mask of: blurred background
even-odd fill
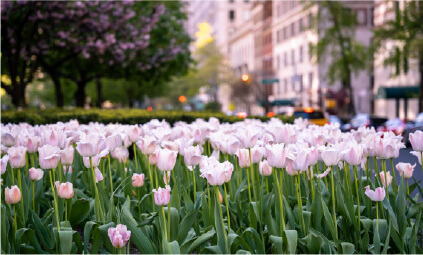
[[[217,1],[70,1],[53,2],[27,1],[1,2],[1,110],[29,108],[121,108],[128,107],[145,109],[149,111],[160,110],[210,111],[243,117],[249,115],[293,115],[339,123],[345,131],[362,126],[371,126],[400,133],[423,125],[423,109],[423,2],[407,0],[395,1],[277,1],[221,0]]]

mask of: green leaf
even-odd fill
[[[321,201],[323,209],[325,219],[330,231],[333,239],[336,239],[335,227],[331,213],[330,213],[328,208],[325,202],[324,202],[322,198]]]
[[[8,218],[6,222],[6,206],[2,204],[1,205],[1,247],[2,253],[10,253],[9,250],[9,245],[7,237],[7,232],[6,228],[9,224],[10,227],[9,223]]]
[[[58,232],[60,244],[60,249],[62,254],[69,254],[71,253],[72,245],[72,238],[73,234],[72,231],[66,230],[65,230],[58,231]]]
[[[421,214],[422,213],[420,213],[413,226],[409,240],[409,251],[411,254],[415,254],[416,252],[416,240],[418,233],[419,229],[418,228],[420,224]]]
[[[170,210],[170,225],[171,223],[170,230],[170,235],[169,240],[173,241],[176,240],[178,234],[179,226],[179,216],[178,212],[175,208],[171,207]],[[164,208],[166,216],[167,218],[168,212],[167,214],[168,208],[166,208],[168,207]],[[168,218],[167,220],[169,220]]]
[[[216,233],[215,230],[211,230],[207,232],[198,237],[189,247],[190,248],[187,248],[183,246],[181,250],[181,253],[184,254],[189,254],[193,252],[196,248],[208,241],[212,239]]]
[[[88,246],[91,234],[91,231],[93,227],[96,227],[94,226],[98,224],[97,223],[93,221],[90,221],[86,223],[84,229],[84,251],[87,255],[88,253]]]
[[[30,222],[34,224],[35,226],[34,228],[40,242],[44,249],[49,250],[53,249],[55,244],[55,239],[51,237],[51,235],[47,228],[45,227],[38,216],[35,212],[31,210],[30,217]]]
[[[251,248],[245,240],[236,234],[232,233],[228,235],[228,246],[232,254],[233,252],[231,251],[237,251],[240,244],[241,245],[250,252],[252,252],[252,250]]]
[[[405,236],[407,224],[406,213],[405,211],[407,207],[406,202],[406,194],[405,185],[402,176],[399,191],[397,196],[395,204],[396,214],[398,222],[399,232],[399,236],[403,241]]]
[[[180,254],[181,252],[180,253],[179,243],[177,241],[173,241],[169,243],[171,253],[174,254]]]
[[[222,253],[221,249],[217,246],[216,245],[214,246],[206,246],[205,249],[211,254],[222,254]]]
[[[342,248],[342,254],[353,254],[355,250],[355,248],[353,244],[346,242],[341,242],[341,244],[340,244]]]
[[[81,200],[77,200],[73,203],[72,208],[72,210],[70,214],[69,221],[73,227],[84,221],[89,214],[90,212],[90,206],[89,201],[82,199]]]
[[[376,254],[380,254],[380,239],[379,232],[377,228],[377,221],[375,218],[373,221],[373,237],[374,253]]]
[[[178,243],[183,243],[183,242],[186,238],[188,233],[196,219],[197,214],[199,210],[200,209],[195,209],[197,210],[190,211],[183,219],[179,227],[177,238]]]
[[[283,241],[285,244],[285,248],[287,252],[291,254],[295,254],[296,253],[297,243],[298,234],[296,230],[285,230],[283,233]]]
[[[223,212],[221,215],[221,207],[219,207],[218,194],[218,189],[216,185],[215,187],[215,195],[214,193],[215,199],[215,224],[217,236],[217,240],[218,246],[220,249],[222,253],[228,253],[225,234],[225,228],[223,224]]]
[[[393,222],[389,222],[388,231],[386,235],[384,246],[383,251],[382,249],[382,254],[387,254],[388,248],[389,248],[390,234],[392,223]]]
[[[273,243],[276,248],[278,254],[282,254],[284,253],[282,247],[283,246],[282,241],[282,237],[276,236],[271,235],[269,238],[269,240]]]
[[[19,253],[20,244],[23,243],[23,240],[29,240],[32,245],[38,253],[43,253],[43,252],[39,244],[37,239],[36,239],[34,230],[27,228],[20,228],[22,229],[18,229],[15,235],[15,252]]]
[[[310,233],[305,237],[300,240],[305,242],[304,246],[305,245],[309,254],[320,254],[321,247],[323,246],[323,239],[319,236],[312,233]]]

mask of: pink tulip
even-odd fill
[[[1,158],[1,175],[3,175],[6,171],[7,169],[7,165],[9,160],[9,156],[7,154],[5,155]]]
[[[169,185],[170,181],[170,177],[171,171],[169,171],[167,175],[167,179],[166,176],[166,174],[163,175],[163,180],[166,185]]]
[[[223,198],[221,193],[219,191],[219,198],[221,205],[223,202]]]
[[[132,183],[133,187],[142,187],[144,184],[144,174],[138,174],[134,173],[132,177],[132,181],[133,181]]]
[[[66,135],[63,131],[51,129],[52,130],[47,130],[42,133],[41,134],[43,145],[48,145],[55,146],[61,148],[67,147],[66,146],[67,142]]]
[[[422,165],[422,163],[421,152],[416,151],[412,151],[409,153],[417,157],[419,164]]]
[[[115,148],[123,146],[122,145],[122,138],[120,134],[116,133],[112,134],[107,137],[105,142],[107,147],[108,147],[111,152],[115,150]]]
[[[63,165],[71,165],[73,163],[74,155],[74,148],[72,147],[67,147],[60,151],[61,159],[62,166]]]
[[[126,225],[118,224],[115,229],[112,227],[108,229],[108,235],[112,244],[115,248],[120,248],[124,247],[129,240],[131,235],[131,231],[127,230],[127,229]]]
[[[270,176],[272,173],[272,168],[269,164],[267,160],[264,160],[259,163],[259,173],[264,176]]]
[[[112,158],[113,158],[117,159],[120,163],[124,162],[128,162],[127,161],[129,157],[129,152],[127,148],[125,147],[116,147],[112,153],[111,154]]]
[[[230,155],[235,155],[237,151],[237,150],[241,148],[241,144],[239,140],[233,136],[231,136],[228,138],[227,145],[227,153]]]
[[[262,160],[264,153],[264,148],[256,145],[252,148],[251,149],[251,159],[252,163],[258,163]]]
[[[157,166],[159,170],[164,171],[172,171],[175,165],[177,156],[178,153],[176,151],[172,151],[170,150],[165,148],[165,149],[158,150],[156,154],[157,158]]]
[[[38,151],[38,149],[41,145],[41,138],[38,136],[29,136],[25,138],[24,143],[25,147],[27,148],[27,152],[30,153],[34,153]]]
[[[201,155],[201,149],[199,145],[195,146],[191,146],[187,148],[184,149],[184,161],[187,166],[194,166],[200,164],[202,156]]]
[[[170,193],[171,189],[169,185],[165,185],[167,186],[164,188],[159,187],[156,191],[156,189],[153,189],[154,197],[156,205],[161,206],[167,205],[170,201]]]
[[[321,174],[319,174],[318,173],[317,178],[322,178],[327,176],[331,169],[330,167],[328,168],[327,169],[327,170]]]
[[[140,140],[136,143],[138,147],[142,152],[145,155],[151,155],[155,153],[156,149],[156,145],[157,141],[155,137],[146,135],[146,136],[140,138]]]
[[[98,134],[96,133],[89,133],[85,138],[85,139],[77,143],[77,147],[76,148],[80,155],[84,157],[93,157],[97,155],[102,151],[106,149],[107,145],[105,139]]]
[[[16,142],[15,136],[14,136],[10,133],[9,133],[5,132],[7,133],[2,133],[1,137],[1,141],[4,146],[9,147],[14,146]]]
[[[296,171],[306,171],[308,168],[310,164],[310,159],[309,155],[310,151],[308,148],[298,148],[298,150],[295,154],[296,154],[294,158],[293,155],[293,154],[288,154],[287,159],[291,164],[292,169]]]
[[[390,171],[388,171],[386,173],[387,185],[388,187],[391,183],[393,178],[390,173]],[[380,179],[384,187],[386,188],[385,179],[385,173],[383,172],[381,172],[379,173]],[[376,174],[375,176],[377,176]]]
[[[161,143],[161,147],[166,148],[173,151],[179,152],[178,144],[172,141],[164,141]]]
[[[193,146],[194,142],[194,138],[188,139],[182,137],[175,140],[173,141],[178,145],[179,153],[180,155],[184,156],[185,147],[186,148]]]
[[[414,151],[417,151],[422,152],[423,150],[423,132],[419,130],[417,131],[409,134],[409,139],[411,144]]]
[[[157,165],[157,158],[156,154],[152,154],[150,155],[149,156],[149,161],[150,165]]]
[[[138,125],[133,125],[129,127],[128,126],[127,133],[128,137],[131,142],[134,143],[138,141],[141,134],[141,130],[139,129]]]
[[[357,165],[361,164],[361,160],[363,155],[363,151],[362,146],[354,142],[350,142],[352,143],[348,143],[348,148],[342,153],[343,155],[343,160],[345,160],[348,164],[353,165]]]
[[[57,190],[58,196],[62,198],[63,199],[71,199],[74,195],[73,184],[69,182],[63,183],[58,182],[60,181],[56,181],[55,184],[55,186]]]
[[[5,202],[8,204],[15,204],[19,202],[20,202],[21,198],[21,194],[20,190],[17,185],[15,185],[10,188],[12,189],[10,189],[6,187],[5,190]]]
[[[209,184],[212,186],[222,185],[224,183],[230,181],[233,170],[233,166],[230,162],[226,161],[222,163],[221,163],[217,160],[211,157],[210,158],[204,157],[200,165],[200,170],[201,174],[200,177],[206,178]]]
[[[337,165],[340,159],[339,151],[335,148],[325,148],[321,153],[322,158],[326,166],[332,166]]]
[[[366,186],[365,189],[366,189],[365,194],[373,201],[383,201],[386,195],[385,189],[383,187],[379,187],[374,190],[376,191],[370,190],[370,186]]]
[[[98,167],[96,167],[95,170],[95,175],[96,183],[98,183],[98,182],[103,180],[103,175],[101,171],[100,171]]]
[[[12,168],[20,168],[26,165],[26,148],[22,146],[17,146],[19,147],[10,147],[7,152],[7,153],[9,157],[9,164],[10,164]]]
[[[401,162],[396,165],[397,172],[398,171],[400,175],[400,176],[404,176],[405,179],[408,179],[412,177],[416,164],[412,165],[409,163],[403,163]]]
[[[71,165],[68,166],[64,165],[63,167],[63,171],[66,175],[66,169],[68,173],[72,173],[73,171],[73,169]]]
[[[299,171],[295,171],[292,166],[292,163],[288,163],[286,167],[286,169],[287,173],[291,176],[295,176],[299,174],[300,173]]]
[[[247,149],[239,149],[236,154],[238,156],[239,166],[242,168],[246,168],[250,166],[249,150]]]
[[[236,133],[234,134],[238,139],[241,143],[244,148],[250,148],[254,147],[257,141],[260,134],[257,128],[254,128],[249,126],[249,127],[240,130]]]
[[[39,180],[43,178],[44,172],[42,169],[37,169],[33,167],[30,169],[29,170],[29,176],[30,180],[35,181]]]

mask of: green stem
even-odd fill
[[[52,178],[53,172],[52,174],[53,170],[51,168],[50,170],[50,182],[52,190],[54,201],[55,212],[57,223],[58,230],[60,231],[60,225],[58,212],[58,208],[55,192],[53,183]]]
[[[155,178],[156,187],[158,190],[159,185],[158,184],[158,179],[157,174],[158,176],[157,172],[157,168],[158,167],[154,166],[154,171],[153,169]]]
[[[247,178],[248,188],[249,202],[251,205],[251,197],[250,182],[248,170],[246,170],[246,174]]]
[[[264,176],[266,185],[266,192],[269,193],[268,179],[268,178]]]
[[[148,168],[150,183],[151,188],[153,187],[153,183],[154,183],[153,179],[153,175],[152,175],[150,166],[149,162],[149,158],[147,156],[148,160]],[[152,196],[152,210],[155,211],[155,203],[154,196]],[[156,189],[158,189],[157,179],[157,175],[156,178]]]
[[[196,199],[196,183],[195,172],[195,168],[194,166],[192,170],[193,180],[193,186],[194,192],[193,196],[194,200],[193,201],[195,205]]]
[[[135,164],[135,171],[133,171],[137,173],[138,167],[137,156],[136,149],[136,145],[134,142],[133,145],[134,156]]]
[[[314,196],[315,198],[314,191],[314,184],[313,182],[314,176],[311,170],[312,169],[311,165],[308,169],[309,172],[310,182],[311,189],[312,199],[314,202]]]
[[[25,227],[26,225],[26,219],[24,215],[24,208],[23,195],[20,201],[21,207],[22,220],[24,225]],[[20,174],[21,169],[19,169],[21,168],[17,169],[18,175],[18,180],[19,188],[22,194],[23,194],[22,184],[21,177],[21,172]]]
[[[32,156],[32,161],[33,167],[35,167],[36,169],[37,165],[35,159],[35,153],[32,153],[31,158]]]
[[[108,154],[108,161],[109,173],[110,183],[111,193],[113,193],[113,179],[112,181],[113,177],[112,179],[111,167],[110,158],[110,154]]]
[[[61,160],[59,160],[58,166],[59,170],[58,168],[58,173],[59,177],[58,177],[60,182],[62,183],[63,182],[62,179],[62,173],[63,169],[61,164]]]
[[[397,192],[397,188],[396,177],[395,170],[393,162],[393,158],[390,158],[391,169],[394,185],[395,189],[393,188],[394,193],[396,196]]]
[[[406,179],[406,185],[407,199],[408,201],[409,194],[409,190],[408,179]],[[411,205],[411,204],[412,203],[408,204]]]
[[[303,234],[305,237],[306,233],[304,221],[303,214],[301,191],[301,186],[300,175],[297,175],[295,179],[296,188],[297,194],[297,200],[299,205],[299,209],[300,219],[301,217],[300,225],[302,226]]]
[[[208,199],[209,215],[209,219],[213,218],[212,217],[211,206],[210,193],[210,189],[208,181],[207,183]]]
[[[241,178],[241,171],[243,170],[239,169],[238,168],[238,164],[236,158],[235,159],[235,165],[237,176],[237,184],[238,188],[240,186]]]
[[[230,233],[230,220],[229,207],[227,195],[227,192],[225,182],[223,185],[224,188],[225,200],[227,214],[228,228],[228,233]],[[219,199],[220,201],[220,198]]]
[[[140,211],[140,188],[136,188],[137,190],[138,205],[138,209],[139,219],[140,219],[141,212]]]
[[[376,209],[377,223],[377,232],[379,228],[378,227],[378,202],[376,202]]]
[[[384,184],[386,191],[386,197],[388,201],[388,203],[390,202],[389,198],[388,183],[386,169],[386,160],[384,159],[380,160],[382,161],[381,163],[384,173],[385,186]]]
[[[104,171],[105,166],[105,162],[106,161],[102,160],[102,172],[103,178],[105,176]],[[102,181],[103,190],[105,190],[105,181]]]
[[[281,230],[284,231],[285,231],[285,224],[283,208],[283,202],[282,198],[283,194],[283,191],[280,186],[277,175],[277,171],[274,171],[274,174],[277,186],[279,199],[281,215]],[[282,237],[282,232],[281,235]]]
[[[25,155],[25,176],[29,176],[29,156],[27,152]]]
[[[15,184],[14,171],[13,167],[11,172],[12,180],[12,184]]]
[[[166,220],[165,216],[164,207],[163,205],[161,208],[162,209],[162,213],[163,217],[164,227],[166,228]],[[166,240],[168,240],[167,233],[167,229],[166,229],[165,230],[165,234]]]
[[[68,204],[68,199],[65,199],[65,227],[67,227],[67,218]]]
[[[331,182],[332,200],[332,212],[334,224],[335,230],[335,238],[338,239],[337,221],[336,220],[335,201],[334,183],[333,173],[334,171],[334,166],[332,166],[331,173]]]
[[[361,212],[360,205],[359,191],[357,179],[358,177],[357,178],[358,173],[357,175],[358,168],[357,170],[357,165],[354,165],[353,168],[355,182],[356,194],[357,198],[358,216],[358,230],[360,242],[361,242],[361,224],[360,226],[361,221],[360,217]]]
[[[249,154],[250,166],[251,180],[253,188],[253,193],[254,201],[257,201],[255,189],[255,175],[253,169],[253,164],[251,154],[251,148],[249,148]]]
[[[379,175],[379,171],[377,163],[377,161],[376,157],[373,157],[374,169],[377,175],[376,174],[376,178],[377,180],[380,176]]]
[[[35,213],[35,181],[32,181],[32,192],[33,190],[32,199],[32,204],[33,210]]]
[[[223,219],[223,214],[220,201],[219,195],[219,191],[218,186],[214,186],[216,197],[217,204],[219,208],[220,219],[221,221],[222,226],[224,226]],[[223,229],[224,237],[225,247],[226,251],[228,249],[227,235],[225,229]],[[224,251],[225,254],[227,252],[225,251]]]
[[[171,205],[169,200],[168,207],[168,223],[167,221],[168,227],[168,231],[169,237],[171,233],[170,230],[171,227],[170,222],[171,221],[170,214],[170,207],[171,209],[170,205]],[[165,171],[166,180],[169,180],[168,175],[168,171]],[[168,181],[168,185],[170,182],[171,181]]]
[[[90,161],[90,163],[93,179],[93,183],[95,191],[95,198],[97,206],[98,209],[103,222],[104,225],[105,223],[105,221],[103,213],[100,202],[99,197],[99,195],[97,187],[95,178],[95,174],[92,162],[92,157],[89,157]],[[98,220],[100,220],[99,218]]]
[[[17,229],[17,221],[16,208],[15,210],[16,204],[13,205],[14,215],[14,219],[15,233],[16,235]]]

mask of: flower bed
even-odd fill
[[[423,204],[419,199],[423,194],[421,183],[407,184],[416,167],[405,162],[397,164],[394,172],[386,172],[386,164],[393,164],[392,159],[398,157],[400,149],[404,147],[401,137],[364,128],[344,134],[335,126],[317,127],[297,118],[294,124],[285,124],[275,118],[265,122],[249,119],[231,124],[220,122],[216,117],[208,120],[197,119],[191,123],[175,122],[173,127],[166,122],[154,119],[142,125],[106,124],[92,123],[85,125],[75,120],[48,125],[10,124],[2,126],[2,148],[1,171],[2,182],[1,231],[1,250],[6,253],[260,253],[422,253],[422,220]],[[423,147],[423,132],[418,131],[410,136],[414,155],[419,158],[420,166]],[[129,124],[139,117],[127,117]],[[413,197],[409,196],[416,189],[419,195]],[[377,165],[376,158],[381,159],[381,164]]]

